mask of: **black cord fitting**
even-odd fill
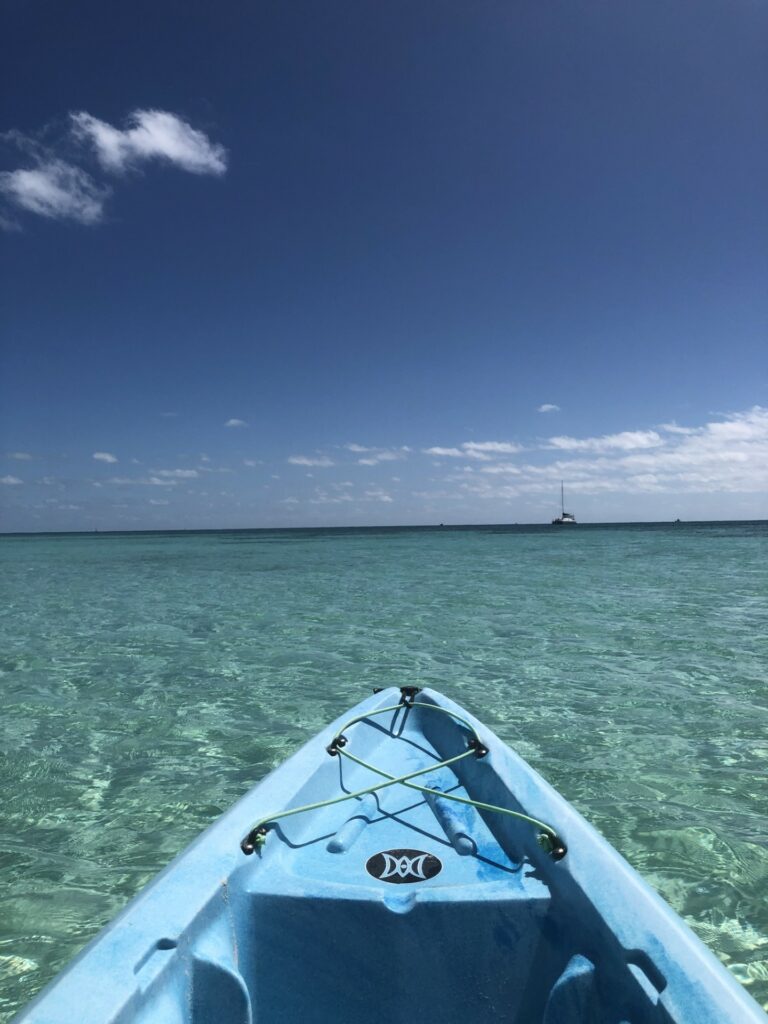
[[[332,740],[332,742],[325,748],[330,756],[337,756],[339,748],[346,746],[347,742],[346,737],[341,734]]]
[[[468,742],[468,749],[473,750],[477,758],[482,758],[488,754],[488,748],[483,745],[477,737],[471,737]]]
[[[256,848],[262,845],[265,838],[269,831],[267,825],[262,825],[248,833],[246,837],[241,841],[240,848],[245,855],[251,855],[255,852]]]
[[[420,688],[412,686],[400,687],[401,697],[401,703],[407,705],[413,703],[416,695],[420,692]]]
[[[381,692],[383,692],[384,687],[374,687],[372,690],[373,694],[377,694]]]
[[[567,847],[564,841],[555,833],[539,833],[538,837],[538,841],[542,848],[556,861],[562,860],[567,855]]]
[[[567,848],[564,842],[558,837],[554,841],[554,845],[551,851],[552,858],[557,861],[562,860],[565,856],[567,852]]]

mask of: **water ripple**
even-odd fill
[[[580,530],[371,531],[3,538],[5,599],[0,604],[0,793],[0,1021],[6,1020],[201,829],[327,721],[379,685],[432,685],[457,698],[508,741],[580,809],[685,918],[759,1001],[768,1006],[768,739],[763,639],[768,615],[768,532],[764,525]]]

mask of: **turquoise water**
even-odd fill
[[[317,729],[378,686],[411,684],[436,686],[464,704],[509,742],[587,816],[693,927],[761,1003],[768,1006],[768,644],[768,523],[648,527],[511,528],[83,535],[0,538],[3,595],[0,616],[0,1022],[37,992],[126,901],[217,815]]]

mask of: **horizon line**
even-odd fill
[[[554,523],[528,522],[517,522],[479,523],[377,524],[360,525],[352,524],[330,526],[325,525],[229,527],[163,527],[131,529],[97,529],[6,531],[0,530],[0,537],[63,536],[94,536],[127,534],[271,532],[294,532],[324,530],[332,531],[357,530],[436,530],[479,529],[550,528]],[[574,526],[587,528],[613,526],[653,526],[737,524],[757,524],[768,523],[767,519],[655,520],[605,521],[573,524]]]

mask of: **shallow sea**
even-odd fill
[[[208,823],[319,728],[378,686],[414,684],[440,688],[483,719],[573,802],[695,929],[760,1003],[768,1007],[768,522],[666,526],[264,531],[2,537],[0,623],[0,1022],[26,1002],[161,868]]]

